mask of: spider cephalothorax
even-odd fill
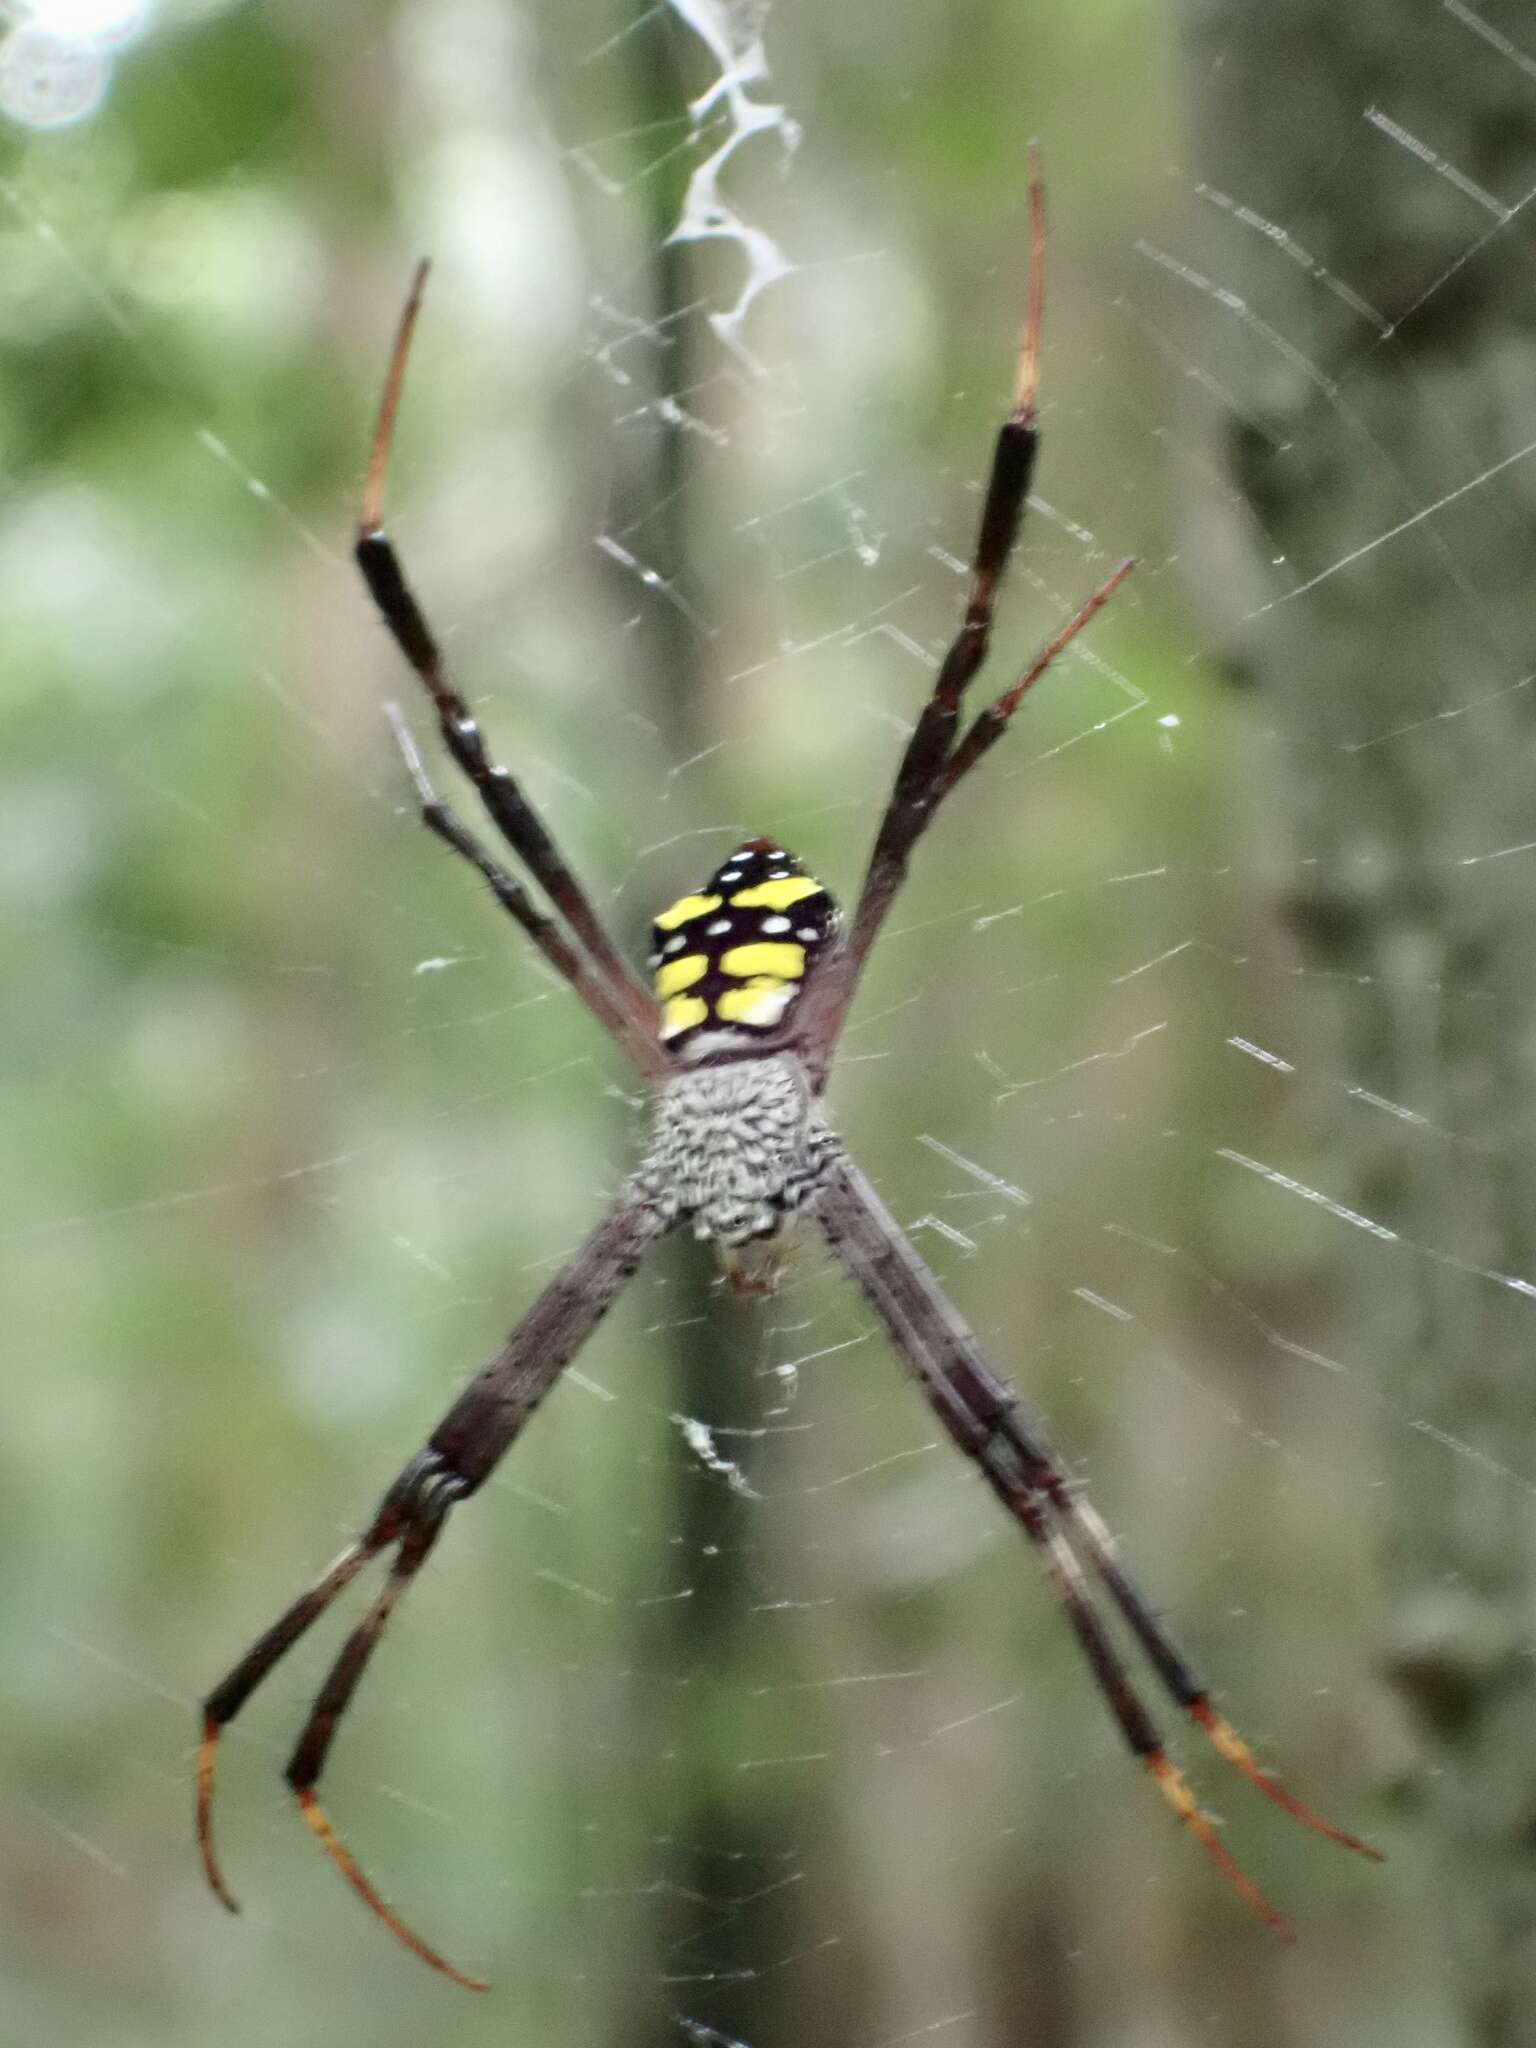
[[[698,1240],[713,1242],[731,1289],[742,1296],[773,1292],[782,1273],[787,1250],[785,1226],[796,1219],[820,1189],[841,1146],[822,1115],[800,1060],[792,1052],[754,1053],[682,1070],[663,1084],[654,1102],[651,1141],[635,1181],[668,1220],[685,1222]]]
[[[1034,242],[1029,305],[1013,408],[999,432],[974,552],[966,611],[902,755],[845,937],[829,894],[772,840],[741,845],[702,888],[656,920],[653,994],[634,976],[514,775],[488,758],[479,726],[446,674],[440,652],[381,525],[383,483],[395,411],[426,270],[419,271],[397,334],[374,443],[355,554],[385,623],[433,701],[444,745],[549,907],[543,909],[434,793],[403,720],[390,710],[426,825],[479,872],[495,896],[653,1089],[652,1138],[639,1170],[388,1489],[366,1530],[266,1631],[206,1699],[197,1773],[197,1830],[209,1883],[233,1910],[211,1839],[214,1766],[220,1732],[281,1658],[374,1558],[392,1557],[386,1580],[332,1665],[290,1759],[286,1775],[304,1816],[347,1881],[405,1945],[458,1983],[483,1988],[414,1934],[381,1898],[333,1830],[314,1792],[338,1724],[396,1605],[434,1546],[453,1507],[484,1483],[657,1239],[679,1223],[717,1246],[739,1293],[772,1285],[786,1220],[811,1217],[926,1394],[937,1418],[1032,1544],[1121,1734],[1178,1817],[1249,1905],[1284,1936],[1288,1926],[1238,1868],[1170,1758],[1111,1638],[1096,1592],[1134,1640],[1169,1698],[1255,1788],[1317,1832],[1373,1858],[1376,1852],[1303,1806],[1253,1759],[1122,1564],[1110,1533],[820,1114],[819,1100],[859,977],[919,839],[943,800],[1006,729],[1023,696],[1107,599],[1130,565],[1110,574],[1010,685],[966,723],[963,695],[987,656],[998,588],[1017,536],[1038,443],[1035,407],[1044,226],[1038,173],[1030,184]]]

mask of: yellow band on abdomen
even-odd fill
[[[722,955],[719,963],[721,971],[729,977],[743,979],[755,976],[765,976],[779,981],[794,982],[802,979],[805,969],[806,953],[804,945],[779,941],[759,941],[729,948]]]
[[[662,1000],[678,995],[704,977],[708,970],[709,963],[706,955],[695,953],[681,956],[662,965],[655,975],[655,994]]]

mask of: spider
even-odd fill
[[[967,722],[963,695],[987,657],[997,592],[1018,535],[1039,444],[1036,403],[1043,303],[1044,199],[1037,158],[1031,153],[1029,293],[1012,406],[997,436],[972,562],[966,611],[901,757],[846,934],[830,894],[776,840],[752,839],[655,921],[649,990],[627,965],[516,778],[489,756],[382,526],[384,483],[408,355],[428,270],[419,265],[396,332],[365,483],[354,556],[383,620],[435,706],[444,746],[554,913],[541,907],[436,794],[397,708],[388,708],[425,825],[468,863],[643,1077],[653,1094],[650,1142],[640,1165],[599,1223],[390,1485],[367,1528],[268,1629],[206,1698],[196,1773],[196,1833],[209,1885],[230,1911],[239,1910],[216,1859],[211,1825],[220,1732],[284,1656],[373,1559],[392,1557],[384,1583],[329,1670],[287,1766],[287,1783],[328,1857],[384,1925],[420,1959],[466,1988],[486,1989],[417,1935],[382,1898],[335,1831],[314,1791],[339,1724],[393,1611],[439,1539],[451,1510],[484,1484],[653,1245],[680,1223],[714,1246],[737,1293],[770,1292],[791,1231],[811,1221],[870,1307],[949,1435],[1024,1530],[1120,1733],[1178,1818],[1249,1907],[1286,1941],[1293,1930],[1235,1862],[1167,1753],[1095,1603],[1095,1581],[1171,1699],[1250,1784],[1311,1830],[1376,1861],[1380,1852],[1313,1812],[1256,1762],[1121,1561],[1115,1538],[975,1338],[824,1117],[821,1102],[834,1052],[872,946],[903,882],[911,855],[940,805],[1006,730],[1023,697],[1097,613],[1133,565],[1121,563],[1006,689]]]

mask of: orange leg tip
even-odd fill
[[[1046,234],[1045,201],[1039,140],[1031,138],[1026,147],[1029,169],[1030,257],[1026,315],[1019,351],[1012,418],[1031,427],[1036,420],[1044,304],[1044,257]]]
[[[416,264],[407,298],[399,319],[375,429],[375,436],[364,488],[358,531],[359,540],[373,538],[381,529],[382,500],[395,419],[404,379],[406,364],[430,269],[430,260],[423,258]]]
[[[1212,1823],[1200,1809],[1186,1781],[1161,1750],[1153,1750],[1143,1760],[1180,1822],[1193,1834],[1222,1875],[1251,1911],[1285,1943],[1294,1943],[1297,1935],[1287,1920],[1248,1877],[1222,1843]]]
[[[214,1848],[212,1830],[212,1810],[215,1785],[217,1749],[221,1731],[220,1725],[206,1717],[196,1765],[196,1837],[206,1880],[217,1898],[230,1913],[240,1913],[240,1906],[224,1879]]]
[[[1375,1863],[1386,1860],[1382,1851],[1322,1817],[1289,1792],[1282,1782],[1260,1765],[1238,1733],[1214,1710],[1207,1699],[1198,1699],[1189,1704],[1190,1717],[1202,1728],[1220,1755],[1237,1769],[1246,1780],[1285,1812],[1317,1834]]]
[[[1089,602],[1095,611],[1117,590],[1120,585],[1139,565],[1139,558],[1132,556],[1122,560]]]
[[[489,1991],[489,1982],[461,1971],[410,1929],[382,1898],[335,1831],[311,1789],[295,1787],[295,1795],[304,1818],[320,1842],[329,1859],[372,1912],[409,1952],[451,1981],[465,1989],[480,1992]]]

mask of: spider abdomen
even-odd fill
[[[661,1012],[661,1038],[673,1053],[694,1060],[730,1048],[744,1048],[779,1029],[798,998],[810,969],[838,929],[838,909],[824,886],[791,854],[771,840],[757,839],[741,844],[698,891],[681,898],[656,917],[649,963]]]
[[[648,1197],[667,1218],[689,1222],[697,1239],[714,1242],[724,1254],[778,1233],[787,1217],[803,1206],[820,1187],[830,1162],[840,1153],[839,1140],[820,1115],[800,1060],[782,1052],[680,1071],[663,1086],[656,1099],[651,1142],[636,1179]]]

